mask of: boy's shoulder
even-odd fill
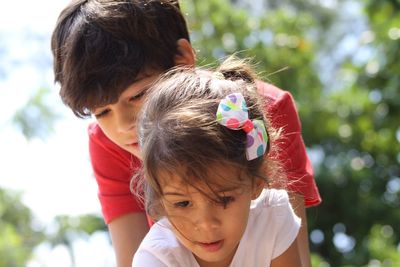
[[[88,125],[88,134],[91,140],[92,139],[101,140],[103,143],[106,139],[106,141],[110,141],[105,135],[101,128],[100,127],[97,122],[93,122]]]
[[[281,97],[286,94],[288,94],[288,92],[270,83],[265,82],[261,80],[256,80],[256,85],[258,93],[263,96],[273,101],[275,101]]]
[[[280,121],[284,121],[284,125],[288,124],[287,122],[291,120],[298,120],[297,115],[296,105],[292,95],[289,91],[284,90],[272,84],[257,80],[256,82],[257,90],[259,95],[264,98],[263,100],[266,105],[266,109],[270,116],[273,123]],[[274,127],[282,127],[282,125],[277,126],[275,124]]]
[[[91,122],[88,127],[88,131],[89,139],[90,143],[94,143],[112,150],[119,151],[120,153],[128,155],[129,153],[125,151],[116,144],[109,139],[104,133],[102,129],[100,127],[97,122]]]
[[[88,126],[89,144],[89,152],[91,157],[92,165],[96,166],[102,170],[101,172],[104,176],[105,173],[118,173],[119,176],[126,176],[124,175],[120,175],[121,171],[129,174],[127,179],[130,180],[133,171],[137,169],[141,165],[140,160],[135,157],[131,154],[120,147],[108,138],[97,123],[98,122],[93,122]],[[121,162],[123,165],[124,171],[121,170]],[[112,174],[111,177],[115,177]]]

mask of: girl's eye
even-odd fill
[[[174,206],[180,208],[184,208],[189,206],[190,205],[190,201],[182,201],[174,203]]]
[[[99,112],[94,114],[94,115],[96,118],[97,119],[98,119],[105,116],[109,111],[110,110],[106,109],[104,110]]]
[[[134,101],[139,99],[144,96],[145,92],[146,94],[147,89],[145,89],[140,92],[140,93],[129,98],[129,101]]]

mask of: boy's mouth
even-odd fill
[[[135,142],[135,143],[126,144],[126,148],[132,153],[132,150],[136,151],[140,150],[140,148],[139,143]]]
[[[127,146],[132,147],[138,147],[139,146],[138,142],[131,142],[133,143],[128,143]]]

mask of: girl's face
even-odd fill
[[[136,131],[136,121],[143,102],[143,96],[145,92],[150,86],[159,76],[161,72],[155,72],[150,75],[139,75],[137,81],[132,84],[126,89],[123,92],[116,103],[110,104],[96,109],[92,111],[105,135],[111,140],[123,149],[140,158],[140,153]]]
[[[264,183],[259,178],[254,186],[248,178],[247,181],[239,181],[240,173],[238,170],[228,171],[221,166],[220,168],[213,168],[214,174],[209,179],[216,182],[212,186],[212,190],[204,184],[199,184],[198,188],[207,194],[202,193],[197,189],[191,186],[184,185],[179,177],[173,175],[160,181],[163,194],[162,203],[176,235],[178,239],[187,249],[191,251],[201,267],[207,266],[212,263],[218,266],[228,266],[232,260],[247,225],[251,201],[257,198],[262,190]],[[211,199],[215,199],[215,192],[222,199],[222,203],[217,203]],[[226,181],[234,181],[231,183]]]

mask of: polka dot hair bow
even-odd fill
[[[262,120],[256,120],[258,119],[250,120],[248,117],[248,109],[244,98],[241,93],[232,93],[222,99],[218,107],[217,114],[217,122],[233,130],[242,130],[247,133],[246,152],[246,156],[249,161],[264,155],[267,147],[268,137],[265,126]]]

